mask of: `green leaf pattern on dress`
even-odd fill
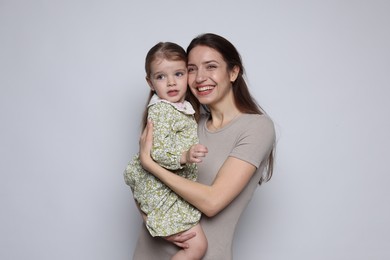
[[[135,199],[139,204],[141,209],[147,216],[146,226],[152,236],[167,236],[187,230],[197,224],[200,220],[201,214],[198,210],[178,196],[164,184],[151,174],[143,169],[140,163],[138,153],[129,163],[124,173],[125,183],[131,187]],[[182,152],[187,150],[194,144],[198,143],[197,132],[197,125],[192,115],[186,114],[180,111],[171,104],[164,102],[159,102],[150,106],[148,110],[148,117],[152,120],[154,125],[153,134],[153,145],[151,153],[152,158],[163,167],[181,176],[194,181],[197,179],[197,168],[196,164],[192,164],[180,165],[180,159]]]

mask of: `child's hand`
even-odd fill
[[[207,152],[208,152],[207,147],[201,144],[196,144],[192,146],[191,147],[186,153],[186,163],[198,163],[202,162],[202,158],[206,156]]]

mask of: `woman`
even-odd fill
[[[239,54],[234,46],[223,37],[213,34],[204,34],[193,39],[187,49],[188,59],[188,81],[194,106],[199,111],[200,107],[205,108],[200,116],[198,126],[198,132],[200,143],[205,145],[208,150],[207,156],[201,151],[197,156],[203,158],[203,162],[198,164],[199,175],[198,182],[191,181],[174,174],[155,163],[150,156],[150,149],[152,145],[152,122],[149,122],[140,140],[140,158],[143,167],[158,178],[181,197],[200,210],[203,214],[201,224],[208,240],[208,249],[203,259],[216,260],[225,260],[232,259],[232,244],[235,228],[241,214],[252,197],[254,191],[260,182],[269,180],[272,176],[273,152],[275,141],[275,133],[272,121],[264,113],[251,96],[244,79],[244,68]],[[168,259],[181,247],[187,247],[186,241],[195,234],[176,235],[162,239],[154,239],[143,229],[139,238],[134,255],[134,259]]]

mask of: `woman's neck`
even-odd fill
[[[225,102],[209,107],[211,115],[211,118],[207,123],[209,130],[217,130],[222,128],[228,124],[241,114],[241,113],[236,106],[233,100],[229,102]]]

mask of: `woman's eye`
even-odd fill
[[[217,66],[213,64],[209,64],[207,67],[207,69],[215,69]]]
[[[195,68],[193,67],[188,67],[187,69],[188,73],[195,71]]]

